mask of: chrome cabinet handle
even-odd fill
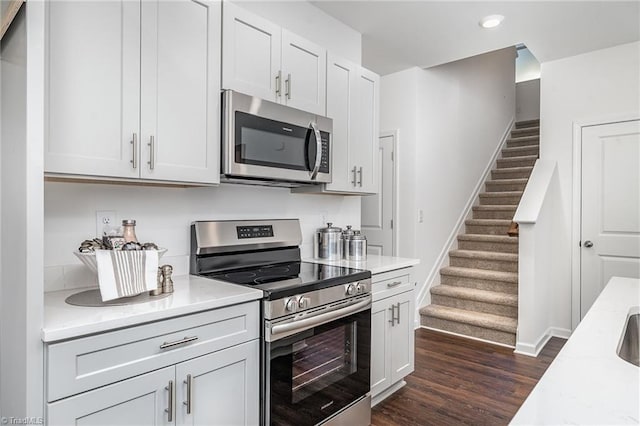
[[[187,414],[191,414],[192,408],[192,378],[191,374],[187,374],[187,378],[184,382],[187,386],[187,400],[183,403],[187,408],[186,407]]]
[[[356,172],[357,168],[355,165],[352,170],[353,177],[352,182],[351,182],[354,187],[356,186]]]
[[[133,133],[132,141],[131,141],[133,153],[132,154],[132,160],[129,161],[133,164],[132,165],[133,169],[136,169],[138,164],[138,148],[137,133]]]
[[[397,306],[397,319],[396,317],[397,324],[400,324],[400,304],[398,301]]]
[[[397,286],[403,283],[401,282],[403,281],[394,281],[396,282],[388,283],[387,286],[388,288],[392,288]]]
[[[289,73],[286,80],[285,81],[285,95],[287,99],[291,99],[291,92],[292,78],[290,73]]]
[[[160,349],[166,349],[172,347],[173,347],[191,342],[198,340],[198,336],[194,336],[190,337],[186,337],[181,340],[172,342],[164,342],[164,343],[160,345]]]
[[[282,77],[282,73],[280,69],[278,72],[278,73],[275,78],[276,80],[276,92],[275,92],[278,97],[281,97],[282,95],[281,91],[282,87],[282,81],[281,83]]]
[[[168,422],[172,422],[173,420],[174,412],[173,408],[174,404],[174,384],[173,380],[170,380],[168,386],[164,388],[166,389],[164,390],[168,390],[169,394],[168,403],[168,408],[164,411],[168,413]]]
[[[154,170],[155,166],[155,142],[153,134],[152,136],[151,134],[150,139],[148,145],[150,149],[150,160],[149,158],[148,164],[150,168],[150,170]]]
[[[392,305],[389,309],[391,312],[391,320],[390,320],[387,322],[391,323],[392,328],[395,324],[395,305]]]
[[[362,180],[363,174],[363,167],[361,166],[358,171],[359,177],[358,185],[361,187],[362,187],[362,183],[363,179]]]
[[[593,242],[589,240],[587,240],[586,242],[585,240],[584,247],[589,248],[593,247]]]
[[[316,139],[316,157],[314,167],[310,174],[311,180],[315,180],[319,170],[321,164],[322,150],[322,144],[321,135],[316,123],[313,122],[309,124],[312,129]]]

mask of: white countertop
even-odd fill
[[[303,261],[359,269],[370,270],[372,274],[377,274],[403,268],[414,266],[420,263],[419,259],[406,258],[374,255],[369,254],[365,261],[359,262],[344,260],[332,260],[313,258],[304,258]]]
[[[614,277],[612,278],[512,420],[511,424],[535,425],[586,424],[608,425],[617,424],[640,424],[640,368],[618,357],[617,352],[629,314],[637,312],[640,305],[640,280],[636,279]]]
[[[131,305],[102,307],[80,307],[67,304],[64,300],[70,295],[87,289],[68,290],[44,293],[44,325],[41,338],[45,342],[51,342],[143,323],[232,305],[262,298],[263,294],[261,290],[189,275],[173,277],[175,291],[172,295],[153,301]]]

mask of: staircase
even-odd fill
[[[539,153],[539,120],[517,122],[495,167],[491,172],[491,179],[485,182],[485,192],[479,194],[479,204],[473,207],[473,218],[465,222],[466,232],[458,237],[458,248],[449,252],[449,266],[442,268],[440,284],[431,288],[431,305],[420,308],[421,324],[425,327],[472,337],[515,347],[518,309],[518,238],[507,235],[518,204]]]

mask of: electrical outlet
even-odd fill
[[[419,209],[418,216],[418,221],[419,223],[423,223],[424,221],[424,213],[422,209]]]
[[[102,237],[104,227],[107,225],[116,226],[116,211],[96,211],[96,235],[98,238]]]

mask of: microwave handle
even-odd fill
[[[310,127],[313,131],[316,141],[316,157],[314,167],[311,172],[310,176],[311,180],[315,180],[317,176],[321,164],[322,150],[322,145],[321,134],[315,122],[310,122]]]

